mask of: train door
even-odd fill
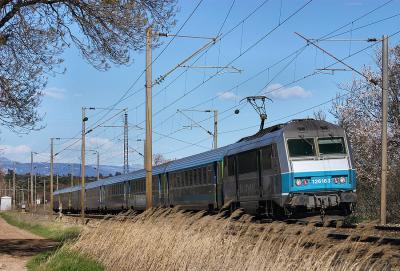
[[[123,194],[124,192],[123,202],[124,208],[128,208],[128,201],[127,203],[128,199],[129,183],[129,181],[125,181],[124,184],[123,191],[124,189]]]
[[[105,207],[105,188],[106,187],[102,186],[100,188],[100,207],[103,208]]]
[[[237,178],[239,198],[240,206],[243,207],[250,212],[255,212],[258,208],[260,196],[260,182],[259,165],[258,150],[252,150],[237,154]]]
[[[239,201],[239,193],[237,175],[237,164],[236,155],[232,155],[224,158],[224,173],[223,188],[224,200],[224,204],[232,202],[235,203]]]
[[[278,203],[281,196],[281,189],[280,170],[279,161],[277,153],[277,148],[276,144],[272,144],[264,147],[261,150],[261,170],[262,182],[261,180],[262,186],[262,198],[267,201],[267,207],[271,201],[275,201]]]

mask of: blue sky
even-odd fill
[[[169,159],[178,158],[212,149],[212,139],[207,133],[177,111],[177,109],[215,109],[219,111],[219,146],[230,144],[243,137],[257,132],[259,121],[257,114],[250,106],[239,102],[246,96],[265,93],[274,101],[267,104],[268,125],[285,122],[293,118],[312,116],[314,110],[322,110],[328,112],[331,107],[329,102],[317,108],[301,112],[316,105],[327,102],[341,92],[337,84],[349,82],[358,75],[348,71],[338,71],[333,74],[319,74],[300,80],[301,78],[333,63],[333,59],[311,46],[276,65],[272,65],[304,46],[305,42],[293,33],[298,32],[310,38],[319,38],[344,25],[349,25],[333,34],[341,34],[334,39],[363,39],[395,33],[400,30],[400,15],[369,26],[363,26],[400,13],[400,0],[394,0],[363,18],[352,23],[355,19],[388,1],[362,0],[314,0],[295,15],[288,17],[309,1],[303,0],[269,0],[251,16],[232,31],[230,30],[265,1],[236,0],[222,30],[222,35],[229,33],[204,53],[188,62],[191,66],[232,66],[242,71],[238,73],[230,69],[217,73],[215,69],[179,68],[162,82],[153,88],[153,118],[154,140],[153,152],[162,154]],[[70,48],[64,53],[66,73],[49,79],[40,111],[45,117],[43,123],[47,126],[39,131],[34,131],[27,135],[17,135],[1,127],[0,146],[3,156],[22,162],[30,160],[30,151],[40,152],[34,159],[41,161],[49,160],[49,137],[72,137],[79,136],[81,125],[81,106],[110,107],[129,89],[127,98],[115,107],[128,109],[130,128],[129,132],[130,146],[138,151],[143,152],[144,131],[133,125],[144,127],[144,75],[131,87],[143,70],[145,57],[144,51],[131,54],[135,62],[128,66],[114,66],[106,72],[97,71],[86,62],[75,48]],[[233,0],[204,0],[179,34],[212,37],[217,35]],[[99,150],[102,164],[122,165],[123,161],[122,150],[122,127],[99,127],[87,136],[88,148]],[[205,44],[208,40],[176,38],[153,64],[153,79],[157,78]],[[321,41],[319,45],[342,59],[371,44],[355,41]],[[379,49],[378,45],[347,58],[345,62],[360,70],[365,66],[374,65],[374,55]],[[180,11],[177,15],[177,25],[170,33],[176,33],[199,1],[179,1]],[[56,162],[78,162],[80,158],[80,141],[74,146],[64,151],[56,158]],[[186,112],[190,117],[200,122],[204,128],[212,130],[213,121],[210,113]],[[107,112],[105,110],[88,111],[89,119],[86,125],[91,126]],[[142,157],[133,152],[129,154],[131,163],[142,164]],[[104,125],[117,126],[122,125],[122,116],[117,116]],[[60,151],[73,141],[57,141],[55,152]],[[162,38],[164,43],[158,48],[153,50],[153,57],[158,55],[171,38]],[[400,35],[395,35],[389,40],[392,46],[399,43]],[[95,163],[95,156],[88,151],[87,163]],[[235,108],[241,109],[239,115],[232,114]],[[116,111],[111,111],[104,119],[111,117]],[[338,64],[332,67],[342,69],[343,65]],[[334,121],[328,113],[328,119]]]

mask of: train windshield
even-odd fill
[[[343,154],[347,153],[346,152],[346,151],[344,143],[344,139],[341,137],[331,137],[329,138],[319,138],[318,141],[319,153],[322,155]]]
[[[288,145],[289,153],[291,157],[313,156],[315,156],[315,146],[314,139],[312,138],[301,138],[299,139],[288,139],[287,143]]]

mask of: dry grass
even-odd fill
[[[311,226],[287,225],[279,222],[261,225],[250,222],[250,217],[246,215],[233,214],[241,219],[237,221],[232,218],[227,219],[217,216],[205,216],[204,213],[188,214],[175,209],[153,210],[135,216],[131,219],[121,219],[105,220],[94,229],[85,229],[78,240],[72,248],[99,261],[109,270],[269,270],[400,270],[400,254],[397,248],[345,241],[339,242],[325,238],[330,229],[317,229]]]
[[[0,213],[0,216],[4,218],[8,223],[19,228],[27,230],[35,234],[43,237],[49,239],[59,242],[64,242],[78,237],[82,227],[75,225],[68,225],[68,224],[55,221],[52,216],[37,214],[33,213],[9,212]]]

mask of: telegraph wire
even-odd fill
[[[228,66],[230,65],[235,61],[251,50],[272,33],[282,25],[302,10],[309,4],[314,0],[312,0],[307,1],[307,2],[294,12],[283,20],[280,24],[269,31],[246,49],[227,64],[224,66]],[[172,102],[166,106],[165,106],[152,115],[155,116],[182,99],[193,92],[212,79],[217,75],[218,75],[218,71],[217,73],[215,73],[209,77],[203,82],[199,84],[193,88],[188,92],[179,97]]]
[[[267,94],[282,89],[285,87],[294,83],[296,83],[314,75],[323,73],[320,71],[316,71],[312,73],[304,76],[289,83],[283,85],[278,88],[275,88],[272,90],[264,93]],[[375,42],[375,43],[351,54],[340,60],[346,60],[346,59],[362,52],[372,47],[378,43],[379,42]],[[237,105],[234,106],[221,112],[221,114],[222,114],[235,108]],[[328,68],[333,66],[339,63],[339,61],[337,61],[332,64],[325,67],[326,68]],[[260,89],[259,93],[265,89],[270,83],[269,81],[264,87]],[[325,35],[321,38],[315,40],[319,41],[323,40],[323,38],[328,36],[329,35]],[[206,102],[219,97],[217,96],[216,96],[206,101]],[[210,117],[209,117],[199,122],[205,121],[211,119]],[[393,34],[390,36],[398,34],[397,33],[397,32]],[[365,16],[362,16],[358,18],[361,18]],[[341,30],[344,27],[340,27]],[[224,118],[220,120],[221,122]],[[334,30],[333,32],[330,33],[334,33]],[[380,20],[378,21],[383,21],[381,20]]]
[[[258,6],[249,14],[236,25],[233,27],[226,33],[221,36],[218,41],[219,41],[224,37],[228,35],[242,23],[249,19],[249,18],[257,12],[260,8],[266,4],[270,0],[266,0]],[[284,23],[293,16],[299,12],[307,5],[314,0],[309,0],[308,2],[295,12],[293,13],[282,22],[278,27]],[[236,60],[246,53],[254,47],[255,45],[250,48],[248,48],[232,61],[227,65],[229,65]],[[217,72],[206,80],[196,87],[196,89],[210,80],[215,77],[219,73]],[[276,26],[272,31],[260,39],[258,40],[257,44],[260,42],[264,39],[275,30],[278,28]],[[164,106],[161,110],[157,111],[153,116],[157,115],[159,113],[167,108],[173,104],[169,104],[168,106]],[[179,100],[193,92],[195,89],[191,89],[188,93],[185,93]],[[208,49],[200,55],[194,62],[195,64],[208,50]],[[178,77],[173,80],[173,82],[175,81],[180,77],[186,72],[188,68],[186,68],[186,70],[181,73]],[[229,16],[231,8],[230,8],[225,18]],[[156,95],[157,95],[162,92],[165,88],[163,90],[159,91]],[[139,106],[145,104],[143,103],[136,107],[136,110]],[[167,87],[171,85],[173,83],[170,83]],[[138,124],[141,124],[145,121],[143,121]],[[223,24],[225,23],[226,19],[225,19]],[[129,111],[133,110],[134,109],[130,109]],[[174,116],[177,113],[175,112]]]
[[[366,15],[371,13],[379,8],[383,7],[384,6],[393,1],[394,0],[390,1],[389,1],[385,3],[377,8],[373,10],[359,18],[359,19],[365,17]],[[353,22],[357,20],[358,19],[354,20]],[[263,1],[266,2],[268,1]],[[300,80],[295,80],[298,81]],[[347,25],[349,25],[348,23]]]

